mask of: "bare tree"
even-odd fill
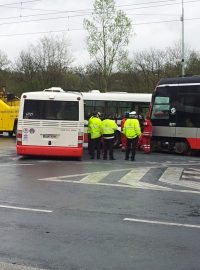
[[[46,71],[53,68],[61,71],[66,70],[68,69],[73,60],[69,50],[69,43],[64,36],[60,37],[50,35],[52,36],[44,36],[39,42],[36,46],[32,46],[32,49],[34,57],[35,63],[37,64],[38,68]]]
[[[51,36],[45,36],[39,40],[38,44],[34,45],[30,45],[26,51],[22,51],[19,56],[16,62],[16,70],[26,75],[26,78],[35,79],[39,80],[41,87],[45,87],[54,85],[58,85],[68,69],[69,69],[70,65],[73,61],[73,59],[69,49],[69,43],[65,36],[59,37],[60,36],[55,36],[49,35]]]
[[[181,75],[182,63],[181,64],[182,58],[182,54],[181,41],[177,41],[179,42],[175,42],[174,45],[165,49],[166,56],[165,73],[167,77],[170,76],[174,76]],[[189,46],[185,45],[185,60],[186,70],[187,68],[188,62],[190,58],[190,55],[192,52]]]
[[[7,56],[4,52],[0,50],[0,70],[2,70],[7,69],[10,63],[10,61],[8,60]]]
[[[156,83],[156,82],[162,77],[166,62],[166,55],[164,51],[160,50],[150,49],[148,52],[147,50],[135,53],[133,61],[134,69],[139,75],[140,73],[143,78],[143,86],[149,90],[153,89]]]

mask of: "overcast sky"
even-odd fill
[[[86,47],[85,41],[86,33],[83,27],[83,19],[86,18],[90,19],[94,1],[90,0],[22,0],[0,0],[0,50],[6,53],[9,59],[14,60],[18,55],[20,51],[27,48],[29,44],[36,44],[40,38],[51,31],[58,35],[65,31],[67,37],[71,44],[71,48],[76,64],[85,64],[89,62],[89,58]],[[135,50],[136,51],[153,48],[164,48],[168,46],[174,46],[175,43],[181,40],[181,28],[182,0],[115,0],[117,9],[124,10],[132,22],[133,28],[133,34],[130,39],[129,51],[131,56]],[[200,0],[184,0],[185,20],[185,44],[193,49],[200,51]]]

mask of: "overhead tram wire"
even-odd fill
[[[57,19],[66,19],[66,17],[54,17],[50,18],[46,18],[42,19],[43,18],[30,20],[24,21],[18,21],[12,22],[0,23],[0,25],[5,25],[23,23],[31,22],[42,21]],[[61,11],[57,12],[50,14],[52,13],[44,14],[38,14],[23,16],[13,17],[15,18],[19,18],[33,16],[37,16],[52,15],[62,13],[78,12],[82,12],[87,10],[74,10],[72,11]],[[90,13],[83,13],[85,14],[68,15],[69,18],[72,17],[89,16],[90,14]],[[167,4],[152,6],[147,7],[158,7],[172,5],[176,5],[181,3],[169,3],[171,4]],[[187,3],[200,2],[200,0],[188,0],[190,1],[185,1],[185,5]],[[142,9],[140,8],[130,8],[132,9],[127,9],[123,11],[128,11],[136,9]],[[162,1],[157,1],[160,2],[164,2]],[[144,8],[148,8],[146,7],[141,7]],[[1,19],[6,19],[4,18],[0,18]],[[176,1],[178,0],[174,0],[172,1]],[[168,0],[171,1],[173,0]],[[146,15],[145,13],[144,15]],[[160,15],[162,15],[161,13]],[[12,18],[11,16],[10,18]],[[154,2],[155,4],[155,1]],[[92,12],[91,14],[92,15]]]
[[[0,4],[0,7],[6,7],[11,5],[15,5],[19,4],[19,5],[28,3],[33,2],[37,2],[42,0],[26,0],[28,1],[23,1],[11,3],[4,4]]]
[[[65,17],[56,17],[50,18],[38,19],[21,21],[9,22],[4,23],[0,23],[0,27],[2,25],[16,24],[21,23],[34,22],[39,21],[43,21],[57,19],[66,19],[66,15]],[[132,25],[137,25],[152,24],[165,23],[176,22],[180,20],[166,20],[164,21],[147,22],[139,23],[135,23]],[[85,12],[84,14],[80,14],[70,15],[67,17],[85,16],[90,15],[90,13],[86,14]],[[72,11],[62,11],[62,13],[67,12],[82,12],[87,10],[74,10]],[[188,1],[184,3],[199,2],[200,0],[192,0]],[[197,20],[200,18],[191,18],[189,19],[185,19],[188,20]],[[168,0],[171,1],[178,1],[176,0]],[[156,1],[155,1],[153,2],[148,2],[151,3],[155,3]],[[162,2],[164,1],[158,1],[157,2]],[[12,33],[11,35],[7,34],[10,36],[12,36]],[[176,4],[178,3],[173,3],[174,4],[172,5]],[[35,1],[37,0],[33,0],[31,1]],[[23,34],[27,34],[29,33],[25,33]],[[170,4],[171,6],[172,4],[172,3]],[[168,4],[164,4],[167,5],[169,5]],[[123,5],[126,6],[128,5]],[[142,14],[145,15],[147,14]],[[20,18],[22,17],[21,15]],[[72,31],[74,30],[69,30]],[[27,2],[29,2],[28,0]],[[129,8],[128,10],[130,10]],[[161,13],[160,15],[162,15]],[[75,30],[77,30],[76,28]],[[79,30],[81,30],[80,28]]]
[[[56,11],[48,13],[33,14],[27,15],[8,17],[6,17],[0,18],[0,20],[9,19],[15,19],[24,17],[25,18],[30,17],[43,16],[60,14],[71,13],[81,13],[83,14],[69,15],[67,16],[70,17],[76,17],[95,14],[93,13],[88,13],[92,10],[90,9],[84,9],[80,10],[74,10]],[[150,3],[154,3],[165,2],[165,4],[153,6],[140,7],[138,8],[125,9],[122,11],[128,11],[136,9],[143,9],[154,7],[159,7],[171,5],[178,5],[181,3],[171,3],[167,4],[166,2],[167,1],[155,1],[153,2],[148,2]],[[189,3],[200,2],[200,0],[188,0],[190,1],[185,1],[185,4]],[[122,5],[119,7],[126,6],[141,5],[139,4],[131,4],[129,5]],[[168,0],[167,2],[170,1],[178,1],[176,0]],[[33,0],[36,1],[41,1],[39,0]],[[146,15],[148,14],[144,14],[142,15]],[[144,3],[142,4],[147,4],[145,3]],[[47,11],[52,11],[50,10],[49,10]],[[160,15],[162,15],[161,13]],[[49,19],[51,19],[50,17]],[[39,18],[38,20],[40,20]],[[14,21],[13,23],[15,23]],[[84,12],[86,13],[83,13]]]
[[[45,18],[38,19],[28,20],[23,21],[21,20],[22,21],[8,22],[0,23],[0,26],[3,25],[17,24],[22,23],[29,23],[33,22],[42,21],[54,20],[57,19],[55,20],[62,19],[66,19],[66,16],[62,17],[58,16],[60,17]],[[78,16],[77,14],[76,17]],[[70,17],[72,16],[67,16]]]
[[[80,31],[85,31],[85,29],[83,28],[76,28],[72,29],[67,29],[53,30],[37,32],[21,33],[17,34],[1,34],[0,37],[8,37],[17,36],[34,35],[39,34],[56,33],[63,32]],[[147,25],[165,23],[180,22],[180,19],[176,19],[178,20],[170,20],[150,22],[137,23],[133,23],[133,26]],[[184,20],[187,21],[200,20],[200,17],[196,18],[190,18]]]
[[[138,7],[133,8],[129,9],[130,8],[126,9],[125,10],[125,11],[132,10],[140,9],[153,8],[162,7],[176,5],[180,5],[180,2],[176,2],[178,3],[170,3],[162,4],[158,5],[158,4],[150,6]],[[200,2],[200,0],[189,0],[191,1],[187,1],[183,2],[186,4],[189,3]]]
[[[180,5],[180,1],[178,0],[161,0],[157,1],[147,2],[137,4],[121,5],[115,6],[118,7],[135,6],[147,5],[144,7],[136,7],[132,9],[143,9],[154,7],[166,6],[171,5]],[[13,8],[23,10],[23,9],[26,10],[45,11],[50,12],[64,12],[60,10],[46,9],[40,9],[21,7],[7,7],[9,8]],[[86,12],[93,11],[93,9],[84,9],[80,10],[73,10],[65,11],[71,13],[82,12]],[[185,1],[185,3],[187,3],[200,2],[200,0],[191,0],[189,1]],[[148,4],[157,4],[154,6],[152,6]],[[7,4],[3,4],[5,5],[0,5],[1,6],[7,6]],[[41,1],[39,0],[31,0],[34,1]],[[173,3],[167,3],[168,2],[175,2]],[[161,3],[161,5],[157,5],[160,3]],[[166,3],[165,4],[162,5],[162,3]],[[129,9],[124,9],[127,10],[131,10]]]
[[[120,7],[131,6],[145,5],[154,4],[162,3],[165,2],[163,3],[170,2],[176,2],[180,0],[160,0],[158,1],[146,2],[142,3],[128,4],[121,5],[117,5],[116,7]]]
[[[51,15],[63,13],[64,13],[65,15],[66,11],[63,11],[63,12],[42,14],[23,15],[8,17],[0,17],[0,21],[1,20],[16,19],[21,18],[33,17],[47,15]],[[179,14],[174,14],[158,13],[160,14],[156,13],[133,13],[131,14],[125,14],[128,16],[179,16]],[[93,14],[89,13],[84,13],[86,14],[69,15],[68,16],[69,18],[78,17],[86,16],[90,16]]]
[[[80,29],[70,29],[72,30],[67,29],[53,30],[48,31],[34,32],[30,33],[32,32],[27,33],[11,34],[1,34],[0,37],[7,37],[18,36],[33,35],[41,34],[54,33],[64,32],[75,31],[86,31],[82,28],[78,28]]]
[[[37,14],[21,15],[16,16],[4,17],[0,17],[0,20],[14,19],[23,18],[32,17],[43,16],[52,15],[65,14],[70,12],[68,11],[59,11],[61,12],[45,13]],[[92,13],[84,12],[86,13],[83,13],[75,15],[66,15],[69,17],[77,17],[89,15],[92,15]]]

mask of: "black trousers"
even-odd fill
[[[90,153],[92,158],[96,157],[95,156],[95,149],[97,152],[97,156],[98,160],[100,157],[101,141],[101,137],[93,139],[90,139]]]
[[[126,154],[125,158],[128,159],[129,159],[130,151],[131,153],[131,159],[134,160],[135,156],[136,149],[138,140],[138,137],[131,139],[127,138],[126,150]]]
[[[109,150],[109,158],[113,158],[114,141],[114,138],[110,139],[103,139],[103,158],[107,158],[107,153]]]
[[[88,133],[88,154],[91,154],[91,135],[92,134]]]

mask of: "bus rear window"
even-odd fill
[[[62,101],[42,100],[30,100],[26,99],[24,103],[24,107],[23,116],[24,119],[31,119],[52,120],[61,120],[74,121],[78,121],[79,119],[79,105],[78,101]]]

